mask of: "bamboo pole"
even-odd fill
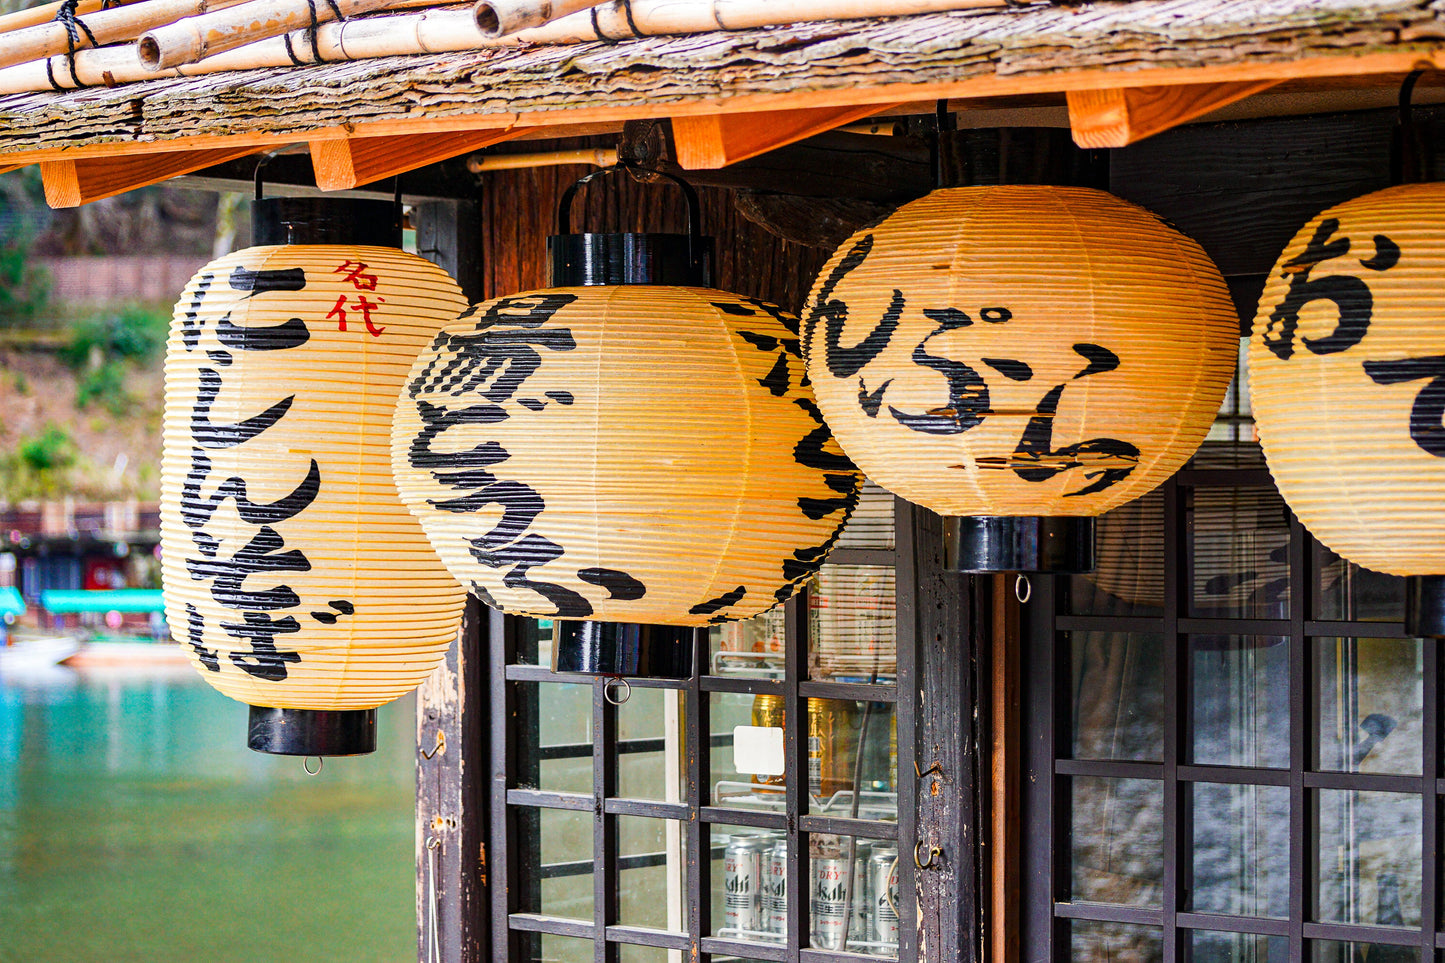
[[[484,35],[491,37],[500,37],[538,26],[576,12],[597,6],[602,0],[479,0],[475,6],[477,21]]]
[[[392,0],[249,0],[230,9],[188,18],[152,30],[142,35],[138,43],[138,53],[142,65],[153,71],[176,67],[267,38],[281,36],[295,30],[316,27],[320,24],[384,9],[392,5]]]
[[[52,20],[62,7],[60,0],[56,1],[38,6],[24,9],[0,16],[0,34],[43,24]],[[76,9],[77,14],[88,14],[102,9],[102,0],[81,0]]]
[[[239,4],[245,0],[143,0],[129,5],[95,12],[77,18],[90,31],[80,30],[75,50],[132,40],[145,31],[180,19]],[[9,33],[0,44],[0,68],[69,52],[71,39],[63,22],[52,21],[27,27]]]
[[[600,167],[608,167],[617,164],[618,154],[615,148],[594,148],[544,152],[536,152],[509,154],[474,154],[467,158],[466,165],[468,171],[477,174],[489,171],[531,169],[553,166],[575,165],[590,165]]]

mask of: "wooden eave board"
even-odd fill
[[[1098,89],[1277,80],[1311,81],[1402,74],[1417,65],[1445,65],[1445,0],[1136,0],[1069,7],[1042,7],[813,24],[602,44],[497,49],[150,81],[106,89],[0,97],[0,165],[59,159],[234,146],[264,147],[334,136],[380,136],[494,128],[613,123],[633,119],[929,101],[939,98],[992,98]]]

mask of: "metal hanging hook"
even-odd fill
[[[914,859],[916,868],[920,870],[926,870],[937,865],[937,858],[943,855],[942,849],[936,846],[930,845],[928,849],[928,857],[927,861],[922,861],[919,854],[924,844],[923,840],[919,840],[915,843],[914,852]]]
[[[324,758],[320,756],[308,756],[303,758],[303,770],[309,775],[315,776],[321,772],[324,764]],[[310,763],[313,758],[316,760],[316,769],[312,769]]]
[[[1023,573],[1018,573],[1015,580],[1014,589],[1017,601],[1021,604],[1027,604],[1031,596],[1031,583],[1027,576]]]
[[[445,752],[446,746],[445,730],[438,729],[436,733],[435,747],[429,751],[422,749],[421,754],[425,760],[429,760],[437,755]]]
[[[624,678],[618,677],[611,677],[604,682],[603,698],[609,703],[619,707],[629,701],[631,693],[630,683]]]

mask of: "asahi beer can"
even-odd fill
[[[813,923],[812,944],[816,949],[845,950],[845,943],[865,940],[869,931],[869,908],[871,900],[866,892],[866,855],[861,844],[850,874],[846,857],[815,857],[812,861],[813,891],[809,906]]]
[[[788,860],[786,839],[775,843],[763,857],[763,877],[762,908],[764,928],[774,939],[781,941],[786,938],[788,911],[787,888],[787,872]]]
[[[874,845],[867,863],[872,926],[871,931],[872,951],[875,956],[896,957],[900,930],[899,918],[896,911],[899,897],[896,848],[879,843]]]
[[[762,865],[764,852],[768,846],[768,841],[755,835],[735,835],[730,837],[724,853],[724,925],[734,937],[743,937],[761,931],[762,893]]]

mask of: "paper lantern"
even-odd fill
[[[859,476],[833,441],[806,386],[794,318],[773,305],[706,287],[705,239],[692,235],[570,235],[551,239],[553,288],[497,299],[472,308],[419,356],[396,411],[393,456],[398,487],[452,573],[488,604],[510,614],[561,620],[554,659],[559,669],[630,675],[686,675],[692,670],[692,627],[748,618],[774,607],[821,564],[858,497]]]
[[[1238,349],[1238,321],[1221,275],[1199,246],[1145,210],[1097,190],[1030,186],[940,189],[849,238],[822,270],[805,311],[804,349],[818,405],[845,451],[871,481],[948,519],[949,567],[964,571],[1087,571],[1092,553],[1091,518],[1157,487],[1186,461],[1205,437],[1232,376]]]
[[[1327,209],[1306,224],[1282,253],[1262,296],[1249,351],[1251,401],[1268,466],[1286,502],[1315,537],[1336,553],[1368,569],[1408,578],[1406,630],[1418,635],[1445,635],[1445,330],[1445,184],[1412,184],[1379,191]]]
[[[255,750],[305,755],[337,755],[371,751],[375,744],[375,707],[411,690],[441,661],[458,628],[465,593],[437,559],[415,519],[397,497],[389,466],[389,430],[394,400],[419,350],[466,305],[457,284],[437,266],[400,250],[398,210],[389,202],[258,201],[257,235],[308,242],[254,247],[217,259],[198,271],[177,305],[167,348],[161,522],[166,613],[173,632],[207,682],[251,707],[248,743]],[[324,243],[339,235],[361,243]]]

